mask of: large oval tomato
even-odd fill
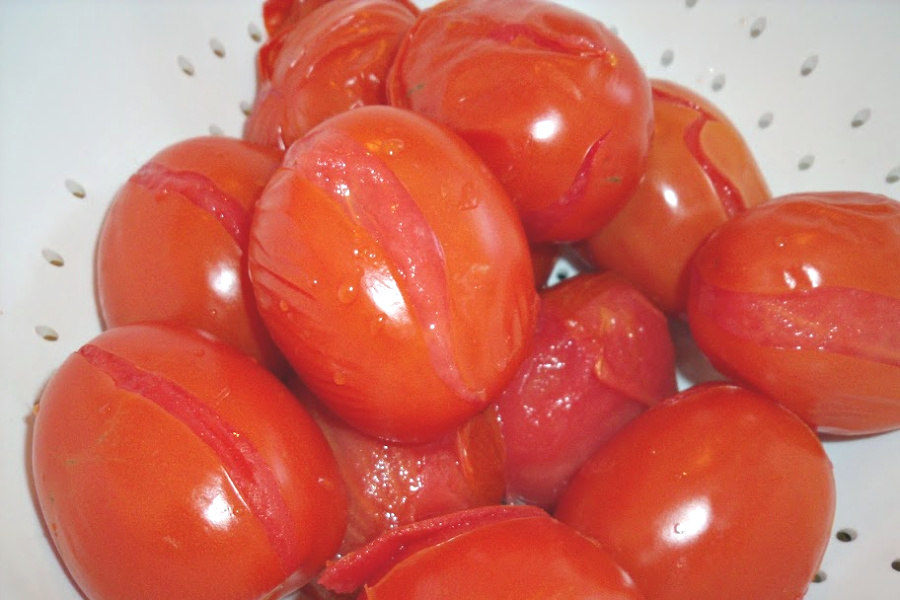
[[[504,449],[496,414],[489,409],[477,415],[449,434],[435,441],[414,444],[385,441],[365,434],[351,427],[329,411],[301,386],[294,386],[294,391],[308,409],[328,440],[347,488],[349,504],[347,530],[338,554],[345,554],[371,541],[387,530],[419,521],[475,507],[499,504],[504,497]]]
[[[682,315],[686,309],[689,261],[700,244],[724,221],[770,198],[770,192],[752,153],[740,133],[727,117],[706,98],[680,85],[653,79],[654,134],[645,175],[626,205],[610,223],[592,235],[582,247],[589,259],[596,265],[622,274],[668,314]]]
[[[35,489],[46,524],[61,557],[76,583],[90,600],[172,598],[258,600],[289,593],[312,578],[339,546],[346,522],[346,497],[335,460],[320,430],[288,390],[265,369],[225,345],[198,334],[161,325],[129,325],[106,331],[69,357],[49,381],[38,406],[32,446]]]
[[[280,153],[235,139],[220,137],[200,137],[177,142],[158,153],[130,177],[114,198],[101,228],[96,253],[96,284],[100,312],[106,326],[112,327],[148,321],[166,321],[206,331],[253,357],[277,373],[287,370],[285,361],[273,343],[257,311],[245,263],[251,218],[258,196],[280,163]]]
[[[886,197],[862,193],[832,192],[784,196],[751,210],[720,227],[698,251],[693,264],[688,310],[690,327],[698,345],[720,371],[768,393],[801,416],[817,431],[838,434],[872,433],[900,428],[900,279],[894,272],[900,263],[900,203]]]
[[[644,597],[637,591],[628,575],[594,542],[531,506],[498,506],[464,511],[391,531],[359,551],[343,558],[326,569],[319,581],[335,591],[347,592],[362,587],[359,600],[468,600],[533,598],[544,600],[640,600]]]
[[[643,412],[589,459],[560,498],[555,517],[596,540],[627,571],[650,600],[796,600],[804,595],[827,545],[835,508],[835,487],[830,462],[817,436],[794,414],[764,396],[727,384],[709,384],[686,391]]]
[[[395,0],[332,0],[317,8],[311,18],[299,18],[260,48],[258,58],[258,88],[255,101],[244,128],[244,138],[250,141],[284,149],[314,126],[331,115],[364,105],[387,103],[384,87],[384,81],[401,38],[415,21],[415,14],[404,4]]]
[[[507,489],[510,500],[551,507],[569,479],[587,458],[629,421],[648,407],[675,393],[676,387],[673,345],[665,316],[631,285],[612,273],[578,275],[542,292],[540,310],[531,352],[496,403],[506,450]]]
[[[643,71],[625,44],[598,21],[556,4],[541,1],[450,0],[423,11],[400,48],[386,84],[391,104],[412,109],[451,127],[475,149],[501,181],[518,208],[530,241],[570,241],[587,237],[615,215],[633,191],[644,171],[652,130],[651,89]]]
[[[335,413],[368,434],[408,441],[439,438],[485,408],[509,380],[525,356],[533,332],[537,301],[528,246],[514,208],[502,188],[462,139],[418,114],[392,107],[372,106],[351,110],[329,119],[293,145],[261,198],[252,227],[249,267],[260,310],[273,336],[306,385]]]

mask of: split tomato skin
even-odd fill
[[[796,600],[804,595],[827,546],[835,509],[835,490],[831,464],[817,436],[795,415],[767,397],[731,384],[715,383],[696,386],[642,413],[590,458],[562,495],[554,516],[598,542],[631,576],[649,600],[760,600]]]
[[[261,47],[258,54],[257,92],[253,107],[245,123],[243,137],[248,141],[284,150],[318,123],[337,113],[366,105],[387,103],[384,82],[401,38],[415,21],[415,13],[405,3],[394,0],[331,0],[315,8],[313,18],[303,18],[305,4],[297,5],[295,11],[289,13],[279,32]]]
[[[357,600],[478,600],[486,598],[532,598],[546,600],[644,600],[630,578],[597,544],[554,519],[536,507],[521,505],[488,507],[463,511],[389,532],[361,550],[330,565],[318,581],[336,591],[348,592],[361,587]]]
[[[345,423],[328,410],[303,387],[295,385],[292,390],[300,398],[324,433],[334,453],[348,492],[349,505],[347,530],[338,553],[344,555],[361,547],[389,529],[471,508],[499,504],[504,497],[504,447],[495,413],[489,409],[473,417],[454,431],[437,440],[418,444],[388,442],[362,433]]]
[[[158,152],[121,187],[112,202],[100,230],[95,259],[96,290],[100,313],[106,328],[151,321],[168,321],[185,327],[202,329],[237,348],[280,375],[287,371],[287,364],[268,333],[256,307],[246,265],[246,255],[251,220],[256,201],[282,159],[278,152],[233,138],[210,136],[182,140]]]
[[[595,266],[620,273],[669,315],[683,316],[686,310],[690,260],[700,245],[719,225],[736,215],[771,198],[771,193],[751,150],[734,124],[707,98],[683,86],[663,80],[651,80],[654,112],[654,133],[644,176],[626,205],[610,222],[592,235],[579,248]]]
[[[848,435],[875,433],[900,428],[900,280],[890,275],[900,262],[900,203],[881,195],[847,192],[793,194],[776,199],[726,223],[703,244],[693,261],[688,310],[690,329],[698,345],[720,371],[777,399],[821,433]]]
[[[413,112],[370,105],[332,117],[292,146],[261,198],[252,227],[249,267],[260,310],[275,340],[305,384],[332,411],[358,429],[375,436],[402,441],[427,441],[444,435],[487,407],[518,368],[530,344],[538,302],[528,245],[515,210],[501,186],[463,141],[446,129]]]
[[[526,502],[550,509],[568,481],[586,459],[632,419],[648,408],[676,392],[674,349],[666,317],[635,288],[614,273],[585,273],[566,280],[541,293],[541,306],[531,352],[496,403],[506,450],[507,497],[511,502]]]
[[[518,209],[531,242],[567,242],[585,238],[611,219],[621,209],[639,181],[646,163],[652,131],[652,109],[648,79],[627,46],[601,23],[562,6],[542,1],[497,2],[493,0],[451,0],[423,10],[399,49],[387,81],[388,98],[392,105],[417,111],[450,127],[471,145],[501,181]]]
[[[274,376],[245,356],[205,335],[159,323],[109,329],[71,355],[51,378],[37,406],[32,447],[34,483],[42,514],[60,556],[78,586],[90,600],[133,598],[261,599],[286,594],[312,579],[338,548],[346,522],[346,497],[335,460],[319,428],[290,393]]]

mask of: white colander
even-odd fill
[[[39,519],[29,481],[29,436],[33,405],[51,373],[70,354],[100,331],[91,277],[94,242],[109,200],[128,176],[160,149],[182,138],[211,133],[238,136],[254,90],[254,54],[262,39],[261,0],[82,0],[58,1],[0,0],[0,399],[0,599],[80,599],[57,558]],[[652,76],[673,79],[709,96],[742,130],[776,195],[798,191],[849,189],[900,196],[900,0],[801,0],[777,1],[699,0],[610,1],[563,1],[615,27]],[[835,468],[839,496],[834,533],[820,572],[806,597],[812,600],[895,600],[900,598],[900,436],[899,432],[856,440],[825,442]]]

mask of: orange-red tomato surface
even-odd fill
[[[311,580],[338,548],[346,522],[346,496],[334,457],[316,424],[286,388],[266,370],[229,347],[196,332],[149,324],[118,327],[103,333],[71,355],[49,381],[38,406],[32,447],[34,482],[43,517],[64,564],[84,594],[92,600],[179,598],[222,600],[257,600],[283,595]]]

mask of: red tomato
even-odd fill
[[[534,328],[537,301],[528,246],[514,208],[501,187],[462,140],[440,126],[412,112],[389,107],[363,107],[334,116],[292,146],[259,202],[252,229],[249,266],[260,310],[275,339],[307,386],[332,410],[355,427],[373,435],[405,441],[424,441],[442,436],[485,408],[511,378],[526,354]]]
[[[569,479],[587,458],[629,421],[648,407],[676,392],[674,350],[666,318],[639,292],[614,274],[581,274],[544,291],[532,351],[496,403],[506,448],[507,492],[511,499],[550,508]]]
[[[159,152],[127,181],[113,200],[100,231],[96,254],[96,282],[100,312],[106,326],[111,327],[148,321],[167,321],[188,327],[202,329],[231,344],[279,374],[287,369],[286,363],[272,341],[256,308],[245,262],[252,211],[261,192],[280,162],[279,153],[235,139],[220,137],[202,137],[181,141]]]
[[[337,113],[364,105],[387,103],[383,82],[402,37],[415,21],[415,14],[402,3],[395,0],[333,0],[316,9],[314,18],[301,19],[262,46],[258,58],[258,89],[255,103],[244,127],[244,138],[253,142],[284,149],[318,123]]]
[[[351,554],[330,566],[318,581],[335,591],[346,592],[364,586],[358,597],[362,600],[473,600],[496,599],[585,600],[640,600],[644,597],[635,589],[628,575],[596,544],[532,506],[498,506],[466,511],[391,531],[357,553]]]
[[[645,175],[625,207],[612,221],[589,238],[582,248],[589,259],[596,265],[622,274],[668,314],[681,314],[685,312],[690,258],[708,235],[726,220],[769,199],[771,195],[759,167],[737,128],[709,100],[686,88],[670,82],[653,80],[654,133]]]
[[[341,474],[348,488],[349,505],[348,526],[339,554],[345,554],[369,542],[388,529],[470,508],[501,503],[504,495],[504,450],[496,414],[490,409],[475,416],[455,431],[436,441],[417,444],[402,444],[383,441],[355,430],[325,408],[302,386],[296,386],[295,391],[325,434],[336,457]]]
[[[639,64],[624,43],[599,22],[559,5],[540,1],[452,0],[423,11],[401,46],[387,81],[388,98],[393,105],[413,109],[451,127],[474,148],[503,183],[518,208],[530,241],[570,241],[585,238],[611,219],[630,196],[644,171],[652,130],[651,88]]]
[[[862,434],[900,428],[900,279],[893,274],[900,262],[900,202],[868,193],[831,193],[787,195],[749,211],[720,228],[701,248],[694,259],[688,310],[690,326],[698,345],[720,371],[761,390],[785,404],[821,433]]]
[[[275,37],[283,31],[291,28],[299,21],[307,16],[320,6],[333,0],[264,0],[262,9],[265,28],[270,37]],[[418,14],[418,9],[413,3],[406,0],[395,0],[405,5],[413,14]]]
[[[835,507],[835,487],[830,462],[817,436],[791,412],[765,397],[729,384],[708,384],[687,391],[642,413],[590,458],[560,498],[555,517],[598,541],[631,576],[650,600],[797,600],[804,595],[827,545]]]
[[[70,356],[52,378],[39,402],[33,440],[34,481],[43,516],[62,559],[77,584],[90,600],[120,600],[124,598],[259,599],[283,595],[309,581],[338,547],[346,522],[346,498],[335,460],[321,432],[296,399],[269,372],[227,346],[199,334],[162,325],[132,325],[108,330]]]

